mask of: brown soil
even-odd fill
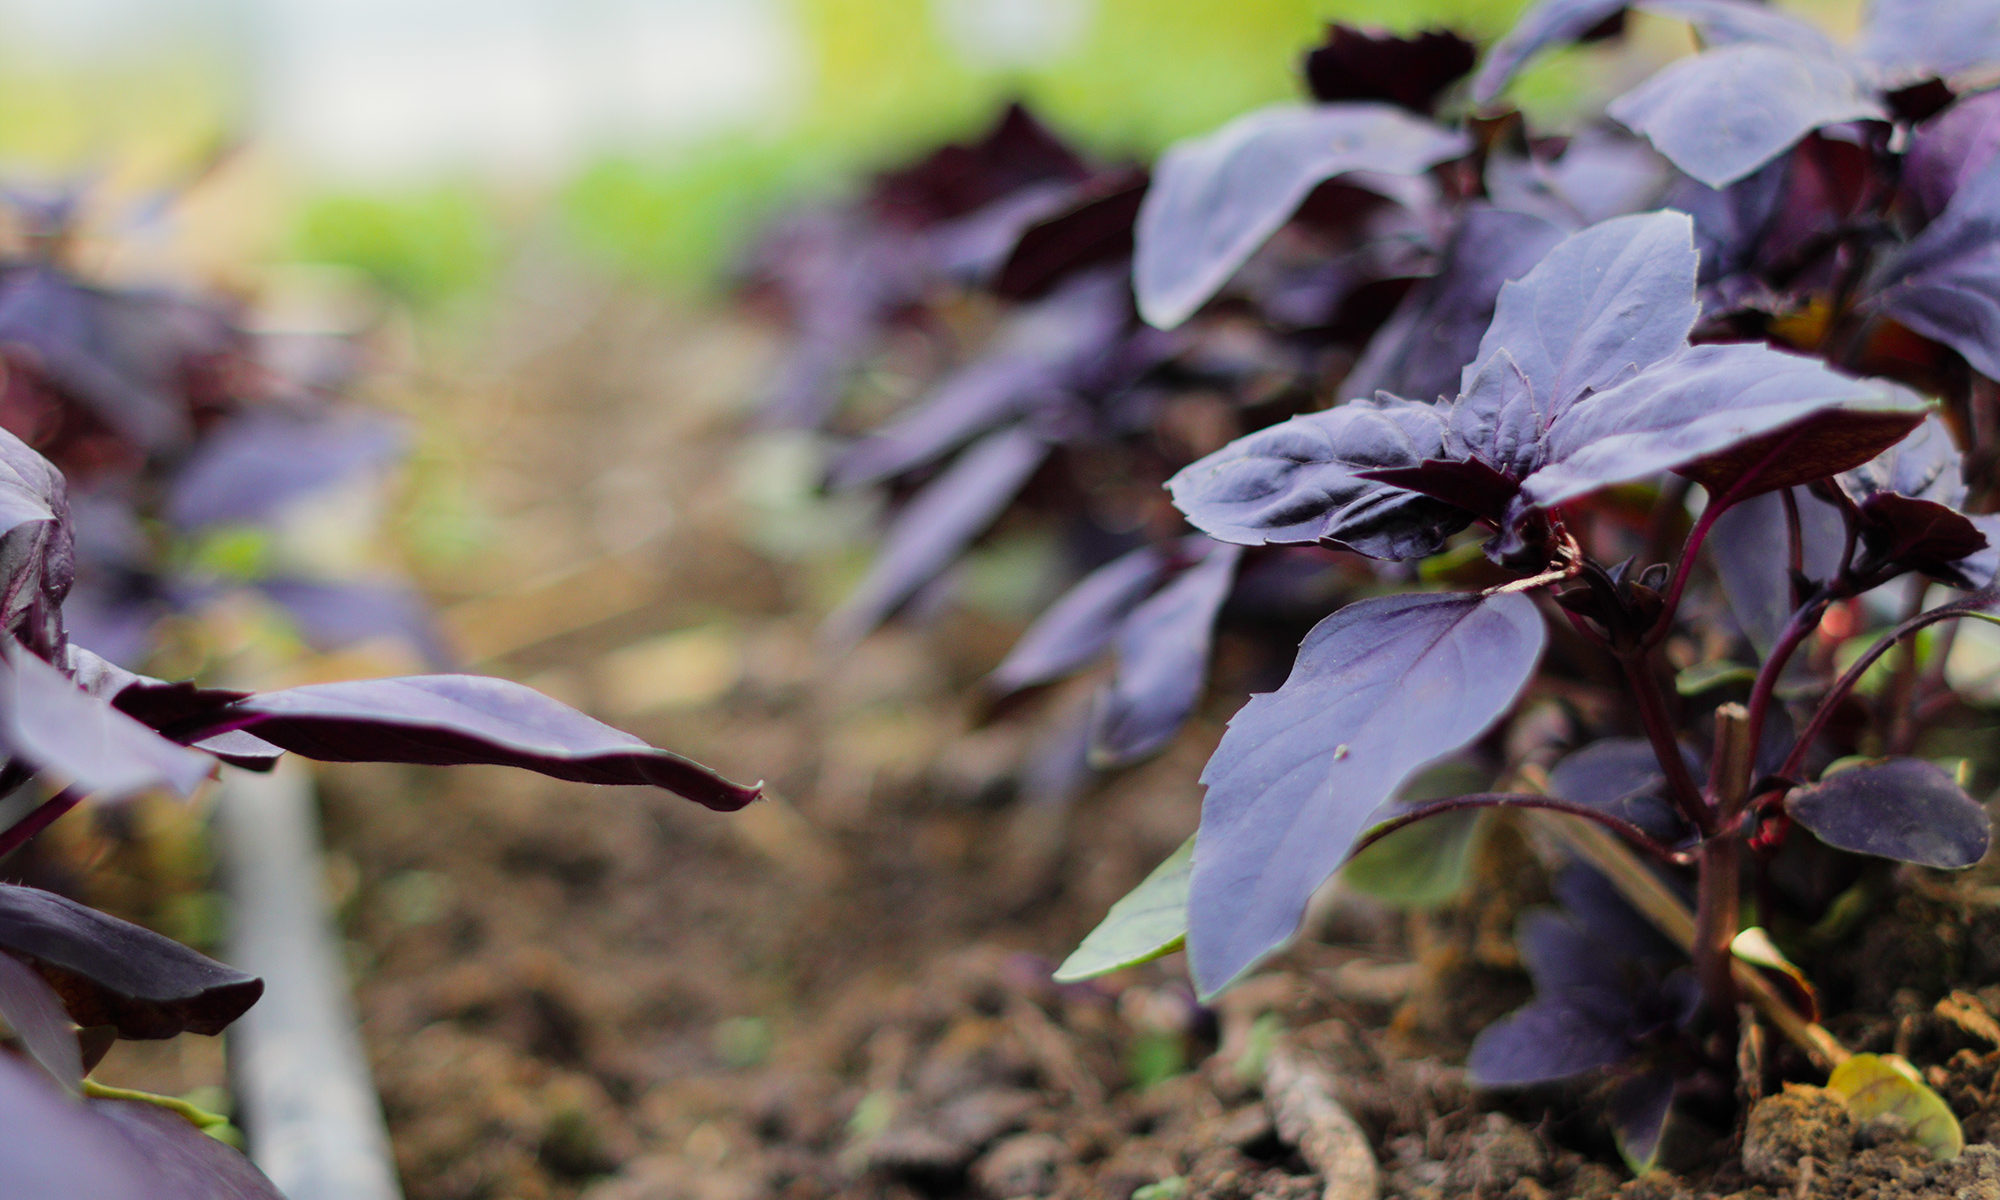
[[[1685,1173],[1628,1180],[1585,1097],[1476,1094],[1458,1068],[1470,1031],[1525,996],[1504,935],[1523,903],[1520,839],[1493,838],[1476,905],[1417,919],[1344,898],[1319,915],[1320,938],[1206,1012],[1192,1003],[1177,957],[1102,984],[1057,988],[1047,973],[1108,906],[1194,827],[1199,768],[1231,706],[1221,701],[1166,754],[1067,807],[1020,798],[1015,767],[1052,718],[1032,712],[974,732],[962,698],[1019,626],[960,607],[921,629],[892,628],[839,659],[818,653],[814,626],[859,563],[862,546],[769,551],[739,500],[740,406],[764,358],[746,330],[570,297],[545,303],[492,341],[503,353],[450,386],[451,415],[430,439],[480,467],[467,483],[492,517],[494,563],[439,572],[454,630],[488,669],[526,679],[738,776],[768,779],[776,798],[730,818],[636,791],[584,789],[502,772],[344,768],[323,774],[326,816],[368,1041],[411,1200],[747,1200],[764,1197],[1318,1197],[1344,1166],[1329,1111],[1359,1123],[1386,1197],[2000,1196],[2000,1155],[1985,1145],[1940,1168],[1884,1128],[1794,1128],[1814,1113],[1768,1112],[1750,1174],[1727,1133],[1682,1128],[1667,1155]],[[1954,986],[1976,1012],[2000,1011],[2000,924],[1990,882],[1928,883],[1879,920],[1883,955],[1937,929],[1950,969],[1909,970],[1907,987],[1849,986],[1876,1006],[1839,1027],[1857,1048],[1900,1049],[1930,1073],[1978,1143],[2000,1135],[2000,1051],[1959,1008],[1937,1009]],[[1795,1146],[1819,1149],[1811,1168],[1773,1166]]]

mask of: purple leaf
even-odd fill
[[[1167,482],[1175,503],[1194,525],[1219,540],[1244,545],[1330,543],[1373,557],[1393,559],[1424,557],[1440,549],[1448,536],[1469,522],[1470,515],[1427,497],[1368,478],[1366,471],[1415,466],[1443,456],[1444,421],[1437,406],[1383,395],[1373,400],[1354,400],[1330,410],[1294,418],[1245,437],[1181,470]]]
[[[1608,106],[1609,115],[1646,138],[1679,169],[1707,186],[1720,188],[1745,177],[1782,154],[1811,131],[1848,120],[1888,120],[1888,111],[1863,89],[1845,65],[1834,58],[1769,44],[1745,43],[1717,48],[1674,62]]]
[[[1516,943],[1538,995],[1546,997],[1568,992],[1607,998],[1595,1005],[1605,1014],[1622,1018],[1630,1005],[1616,998],[1626,990],[1627,975],[1622,953],[1614,953],[1577,914],[1550,908],[1536,908],[1523,914],[1516,929]]]
[[[21,1041],[29,1053],[49,1075],[71,1093],[79,1092],[84,1071],[80,1047],[71,1017],[64,1008],[60,997],[40,974],[9,954],[0,953],[0,1017]]]
[[[0,428],[0,636],[10,634],[41,653],[59,654],[63,643],[61,606],[74,581],[76,565],[63,477],[44,458],[6,430]]]
[[[1023,300],[1038,297],[1073,272],[1105,262],[1130,258],[1134,225],[1150,177],[1143,170],[1116,170],[1076,186],[1066,204],[1024,230],[997,272],[992,287],[1001,298]]]
[[[10,1200],[159,1200],[148,1161],[138,1150],[101,1121],[93,1108],[62,1092],[33,1067],[9,1055],[0,1055],[0,1173]]]
[[[1790,537],[1783,496],[1775,490],[1735,503],[1716,520],[1704,545],[1730,610],[1743,632],[1760,655],[1768,654],[1796,606],[1790,571]],[[1810,580],[1829,581],[1839,568],[1846,530],[1838,509],[1799,488],[1793,493],[1800,515],[1803,572]]]
[[[54,776],[77,792],[115,797],[162,787],[190,796],[214,771],[213,759],[176,744],[82,688],[59,671],[9,639],[0,645],[0,750]]]
[[[1886,87],[1897,87],[1935,77],[1951,80],[1960,75],[2000,63],[2000,4],[1992,0],[1871,0],[1867,20],[1855,53],[1872,67]]]
[[[151,292],[112,293],[80,285],[56,269],[38,264],[0,273],[0,345],[10,348],[10,359],[74,399],[144,451],[160,451],[186,443],[192,432],[187,412],[173,390],[184,352],[195,347],[180,344],[198,320],[194,306]]]
[[[1235,717],[1201,778],[1206,787],[1190,903],[1190,965],[1203,996],[1216,993],[1291,936],[1312,892],[1335,870],[1398,787],[1418,769],[1467,745],[1508,709],[1536,666],[1546,634],[1533,602],[1518,593],[1489,596],[1410,594],[1371,599],[1347,606],[1322,621],[1307,635],[1291,674],[1279,691],[1254,696]]]
[[[1552,423],[1546,465],[1523,481],[1521,501],[1545,509],[1607,487],[1672,469],[1689,474],[1719,497],[1742,480],[1747,495],[1831,475],[1872,457],[1920,424],[1927,408],[1920,398],[1895,385],[1840,376],[1816,360],[1770,350],[1760,344],[1696,345],[1626,382],[1582,400]]]
[[[1148,545],[1132,551],[1091,572],[1054,603],[1038,618],[989,677],[986,685],[992,695],[1003,696],[1052,681],[1086,666],[1109,647],[1126,615],[1157,587],[1168,566],[1167,555]]]
[[[1526,63],[1545,51],[1580,40],[1587,34],[1620,17],[1630,5],[1629,0],[1544,0],[1529,10],[1489,53],[1474,78],[1472,92],[1474,100],[1481,105],[1491,104]]]
[[[273,1183],[243,1154],[204,1132],[179,1114],[143,1101],[104,1099],[90,1102],[89,1111],[126,1140],[145,1163],[152,1200],[286,1200]]]
[[[378,638],[395,639],[420,653],[428,667],[452,666],[454,657],[443,641],[428,604],[413,588],[398,582],[337,582],[292,578],[267,578],[256,581],[255,589],[283,608],[306,643],[321,652],[335,650]]]
[[[1656,1070],[1643,1072],[1618,1084],[1608,1100],[1609,1113],[1622,1155],[1637,1174],[1651,1169],[1656,1160],[1676,1089],[1676,1079],[1671,1071]]]
[[[54,986],[71,1018],[81,1026],[111,1025],[126,1039],[161,1039],[187,1032],[217,1034],[254,1004],[263,991],[263,981],[217,962],[150,931],[47,892],[31,888],[0,884],[0,949],[29,961]]]
[[[717,811],[735,811],[757,798],[760,789],[733,784],[698,764],[601,723],[530,688],[507,680],[461,675],[438,675],[328,683],[250,695],[216,714],[205,734],[238,727],[273,745],[322,761],[361,761],[436,764],[491,764],[517,767],[578,783],[659,786]]]
[[[304,416],[275,412],[252,412],[203,437],[185,461],[166,492],[165,513],[182,530],[196,530],[215,525],[267,521],[288,504],[366,472],[388,466],[402,453],[406,439],[398,426],[382,416],[356,413]]]
[[[1786,813],[1821,840],[1835,848],[1943,869],[1963,869],[1982,860],[1990,843],[1990,821],[1983,807],[1965,793],[1948,773],[1927,761],[1911,758],[1896,758],[1839,771],[1811,786],[1792,792],[1785,800]]]
[[[1548,793],[1565,801],[1609,813],[1672,845],[1687,834],[1686,824],[1664,796],[1664,777],[1649,740],[1642,738],[1605,738],[1591,743],[1564,757],[1549,774]]]
[[[1621,1062],[1634,1053],[1622,1012],[1608,1017],[1585,994],[1571,992],[1540,998],[1487,1026],[1476,1038],[1467,1060],[1467,1071],[1478,1085],[1488,1087],[1520,1086],[1568,1078]]]
[[[1474,203],[1467,208],[1443,254],[1440,272],[1415,286],[1371,340],[1341,386],[1348,395],[1370,395],[1378,391],[1422,398],[1442,396],[1457,391],[1463,365],[1477,356],[1481,332],[1491,322],[1501,285],[1528,272],[1560,238],[1560,229],[1542,217]]]
[[[1473,95],[1478,104],[1490,104],[1529,60],[1547,50],[1582,39],[1616,20],[1630,7],[1691,22],[1707,45],[1730,45],[1745,43],[1776,45],[1830,58],[1838,51],[1824,35],[1810,25],[1752,0],[1563,0],[1545,0],[1522,17],[1513,30],[1496,45],[1474,79]]]
[[[1695,290],[1698,261],[1690,218],[1678,212],[1656,212],[1606,221],[1563,239],[1527,275],[1500,288],[1495,315],[1479,345],[1477,358],[1462,371],[1461,395],[1449,414],[1449,443],[1518,478],[1539,465],[1542,443],[1550,428],[1581,398],[1662,361],[1682,349],[1698,313]]]
[[[1205,557],[1131,612],[1117,634],[1118,669],[1093,714],[1091,761],[1098,767],[1134,762],[1163,748],[1193,711],[1204,690],[1216,619],[1234,584],[1242,551],[1237,546],[1209,542]]]
[[[1962,185],[1943,212],[1886,264],[1874,282],[1879,291],[1874,301],[1879,311],[1925,336],[1953,348],[1987,378],[2000,378],[2000,160],[1994,160]]]
[[[1356,171],[1410,177],[1468,151],[1469,139],[1386,103],[1352,103],[1314,107],[1273,107],[1247,115],[1206,136],[1177,144],[1161,157],[1137,218],[1134,287],[1142,317],[1157,328],[1172,328],[1189,318],[1290,218],[1311,191],[1321,183]]]
[[[2000,573],[2000,514],[1986,514],[1969,517],[1970,522],[1987,540],[1987,547],[1953,565],[1952,573],[1976,589],[1992,587]]]
[[[1945,210],[1958,192],[2000,154],[2000,90],[1967,95],[1913,131],[1903,168],[1902,183],[1916,204],[1919,216],[1927,222]]]
[[[1408,37],[1332,23],[1323,42],[1306,53],[1302,71],[1313,98],[1323,103],[1364,100],[1385,100],[1419,113],[1431,112],[1441,91],[1472,70],[1477,58],[1474,44],[1449,31],[1429,30]]]
[[[830,472],[832,486],[846,490],[877,483],[931,462],[980,434],[1064,398],[1069,388],[1102,357],[1130,319],[1126,283],[1117,272],[1097,272],[1074,280],[1044,300],[1020,309],[980,358],[946,377],[916,408],[859,441],[839,457]]]
[[[1963,477],[1963,459],[1946,424],[1934,413],[1911,435],[1875,459],[1847,473],[1842,480],[1859,501],[1862,539],[1873,561],[1927,573],[1952,583],[1972,586],[1956,565],[1986,548],[1988,540],[1981,528],[1956,508],[1965,502],[1968,490]]]
[[[1452,507],[1496,523],[1502,520],[1519,488],[1512,478],[1481,461],[1469,458],[1462,460],[1427,460],[1413,467],[1378,469],[1363,472],[1362,477],[1428,496]]]
[[[1023,428],[1015,427],[991,434],[965,451],[952,465],[919,492],[889,527],[884,547],[864,580],[825,624],[826,634],[836,643],[858,639],[935,578],[1000,515],[1049,454],[1045,440]]]

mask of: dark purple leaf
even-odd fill
[[[1609,105],[1609,115],[1645,137],[1682,172],[1717,189],[1747,176],[1785,152],[1813,130],[1849,120],[1887,120],[1889,115],[1840,60],[1771,44],[1745,43],[1722,47],[1676,61]]]
[[[82,793],[116,797],[162,787],[190,796],[213,773],[213,759],[173,743],[105,701],[88,693],[59,671],[9,639],[0,645],[0,750],[60,779],[65,786]]]
[[[1233,587],[1242,551],[1237,546],[1208,542],[1205,557],[1132,611],[1117,633],[1118,669],[1093,714],[1091,749],[1092,762],[1099,767],[1134,762],[1163,748],[1193,711],[1205,689],[1216,618]]]
[[[1871,559],[1934,575],[1954,583],[1965,583],[1955,564],[1979,554],[1988,544],[1986,534],[1966,516],[1944,505],[1886,492],[1870,497],[1863,506],[1862,539]]]
[[[865,634],[944,570],[975,539],[991,525],[1047,457],[1049,446],[1041,437],[1016,426],[990,435],[966,450],[953,465],[924,487],[892,523],[881,551],[865,579],[826,623],[827,635],[836,642],[849,642]]]
[[[268,1178],[244,1155],[201,1130],[179,1114],[143,1101],[105,1099],[90,1102],[88,1110],[125,1139],[146,1164],[151,1200],[286,1200]]]
[[[870,202],[872,207],[894,221],[913,228],[965,216],[1021,189],[1042,182],[1084,179],[1090,171],[1074,151],[1019,103],[1009,105],[994,126],[977,141],[941,147],[913,165],[879,175]]]
[[[263,991],[263,981],[210,959],[159,935],[48,892],[0,883],[0,949],[29,961],[55,987],[71,1017],[81,1026],[111,1025],[126,1039],[161,1039],[188,1032],[212,1035],[221,1031],[254,1004]]]
[[[1168,567],[1168,557],[1155,547],[1145,546],[1130,552],[1088,574],[1046,610],[1026,632],[987,680],[987,689],[997,697],[1046,683],[1083,668],[1109,648],[1125,616],[1157,587]]]
[[[1444,252],[1440,272],[1411,289],[1390,319],[1377,331],[1341,386],[1348,395],[1371,395],[1378,391],[1426,399],[1457,392],[1463,366],[1477,355],[1482,330],[1491,322],[1501,285],[1526,273],[1559,239],[1562,231],[1543,217],[1476,204],[1469,205]]]
[[[1536,507],[1549,508],[1609,486],[1672,469],[1690,475],[1719,497],[1742,480],[1747,495],[1831,475],[1871,458],[1921,423],[1927,407],[1919,397],[1893,384],[1840,376],[1818,361],[1753,345],[1696,345],[1625,383],[1586,398],[1556,420],[1549,431],[1547,464],[1522,482],[1522,500]]]
[[[1874,459],[1855,468],[1843,478],[1849,489],[1863,502],[1885,492],[1954,508],[1964,504],[1968,490],[1963,477],[1963,458],[1946,423],[1933,413],[1907,437]]]
[[[1291,674],[1278,692],[1257,695],[1236,715],[1204,773],[1205,794],[1190,901],[1190,963],[1201,994],[1213,995],[1291,936],[1311,894],[1337,867],[1402,783],[1422,767],[1470,743],[1508,709],[1536,666],[1546,634],[1533,602],[1519,593],[1488,596],[1408,594],[1361,601],[1333,613],[1307,635]]]
[[[2000,4],[1992,0],[1871,0],[1867,20],[1856,50],[1858,57],[1871,66],[1886,86],[1903,86],[1934,77],[1949,79],[2000,63]]]
[[[1548,791],[1554,797],[1613,815],[1672,845],[1688,833],[1686,824],[1665,797],[1664,777],[1649,740],[1642,738],[1604,738],[1583,747],[1562,759],[1550,773]]]
[[[2000,514],[1987,514],[1969,517],[1970,522],[1987,540],[1987,547],[1954,564],[1952,574],[1978,590],[1992,586],[2000,572]]]
[[[192,432],[186,409],[172,390],[181,359],[176,326],[193,315],[191,307],[151,293],[112,293],[80,285],[54,268],[34,264],[0,274],[0,346],[9,349],[9,359],[74,399],[144,451],[160,451],[185,443]]]
[[[1411,177],[1469,150],[1469,139],[1386,103],[1351,103],[1316,107],[1273,107],[1242,117],[1211,134],[1175,145],[1162,156],[1137,217],[1134,287],[1141,315],[1154,326],[1169,329],[1183,322],[1208,300],[1292,215],[1317,185],[1352,171]]]
[[[1422,495],[1366,478],[1367,471],[1418,465],[1443,456],[1443,417],[1435,405],[1382,396],[1295,418],[1240,439],[1178,472],[1167,482],[1175,503],[1194,525],[1220,540],[1245,545],[1327,543],[1340,545],[1372,557],[1394,559],[1423,557],[1441,548],[1446,538],[1469,521],[1470,515]]]
[[[1607,1016],[1621,1017],[1629,1005],[1618,997],[1627,989],[1623,948],[1608,946],[1577,914],[1552,908],[1536,908],[1521,915],[1515,938],[1522,960],[1540,996],[1574,993],[1600,998],[1597,1007]]]
[[[0,1017],[20,1040],[33,1059],[71,1094],[80,1091],[84,1069],[78,1039],[70,1016],[50,984],[34,970],[9,954],[0,953]]]
[[[93,1108],[62,1092],[34,1067],[9,1055],[0,1055],[0,1173],[10,1200],[160,1200],[145,1156],[101,1120]]]
[[[1643,1072],[1619,1083],[1608,1100],[1609,1112],[1622,1154],[1637,1173],[1650,1170],[1656,1159],[1675,1093],[1676,1079],[1671,1071],[1655,1070]]]
[[[1948,773],[1927,761],[1911,758],[1895,758],[1838,771],[1812,786],[1792,792],[1784,802],[1789,816],[1824,842],[1835,848],[1943,869],[1962,869],[1982,860],[1990,842],[1990,821],[1983,807],[1965,793]]]
[[[1459,460],[1428,460],[1414,467],[1380,469],[1363,472],[1362,477],[1428,496],[1454,508],[1497,523],[1503,518],[1519,487],[1512,478],[1476,459]]]
[[[165,515],[182,530],[195,530],[218,524],[259,522],[273,517],[288,504],[366,472],[386,467],[400,457],[406,440],[400,428],[382,416],[357,413],[305,416],[276,412],[252,412],[204,436],[177,473],[166,494]]]
[[[1875,282],[1879,311],[1924,336],[1951,347],[1988,378],[2000,378],[2000,160],[1994,160],[1963,184],[1941,214],[1886,264]]]
[[[2000,91],[1989,91],[1963,97],[1941,113],[1919,126],[1912,134],[1903,167],[1902,183],[1915,202],[1919,217],[1927,222],[1943,212],[1964,185],[1979,174],[2000,152]]]
[[[506,765],[576,782],[661,787],[717,811],[734,811],[758,798],[759,789],[730,783],[705,767],[601,723],[526,686],[500,679],[461,675],[436,675],[327,683],[250,695],[218,713],[205,733],[240,727],[269,743],[316,760]]]
[[[915,409],[859,441],[839,457],[830,471],[832,485],[845,490],[877,483],[933,461],[980,434],[1063,398],[1067,389],[1104,356],[1130,316],[1126,285],[1118,272],[1097,272],[1074,280],[1044,300],[1020,309],[981,357],[945,378]]]
[[[1684,346],[1699,310],[1695,297],[1697,265],[1691,221],[1684,213],[1659,212],[1612,219],[1565,238],[1523,277],[1501,287],[1493,320],[1480,342],[1477,358],[1463,370],[1460,399],[1451,408],[1448,443],[1518,478],[1539,465],[1544,437],[1579,399],[1664,360]]]
[[[1783,496],[1776,490],[1735,503],[1715,521],[1704,546],[1730,609],[1746,637],[1760,655],[1768,654],[1796,606],[1790,571],[1790,537]],[[1810,580],[1829,581],[1839,568],[1846,528],[1837,509],[1800,488],[1793,492],[1800,516],[1803,571]]]
[[[1472,70],[1477,58],[1474,44],[1449,31],[1431,30],[1408,37],[1332,23],[1322,43],[1306,53],[1302,70],[1312,97],[1323,103],[1363,100],[1385,100],[1419,113],[1431,112],[1441,91]]]
[[[1073,272],[1103,263],[1130,258],[1134,225],[1150,177],[1137,169],[1113,171],[1077,186],[1063,206],[1025,229],[1000,267],[993,283],[993,291],[1003,298],[1020,300],[1038,297]]]
[[[1487,1087],[1511,1087],[1564,1079],[1622,1062],[1634,1053],[1623,1013],[1604,1014],[1585,993],[1569,992],[1539,998],[1482,1029],[1467,1058],[1467,1070],[1477,1084]]]

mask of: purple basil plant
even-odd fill
[[[1567,883],[1520,931],[1538,999],[1478,1039],[1473,1075],[1499,1087],[1583,1076],[1611,1080],[1609,1111],[1632,1160],[1649,1161],[1677,1094],[1731,1095],[1739,998],[1816,1052],[1811,1014],[1746,978],[1736,947],[1747,924],[1809,923],[1871,859],[1961,869],[1987,852],[1988,818],[1967,788],[1991,785],[1995,764],[1976,754],[1953,770],[1934,733],[1981,719],[1945,670],[1960,618],[1991,619],[2000,551],[2000,91],[2000,5],[1878,0],[1852,44],[1748,0],[1551,0],[1478,61],[1469,42],[1441,32],[1403,38],[1335,27],[1302,64],[1310,101],[1265,109],[1169,149],[1148,169],[1064,166],[983,201],[898,232],[857,204],[849,222],[902,252],[898,304],[798,319],[843,331],[844,363],[863,363],[888,322],[927,328],[926,296],[996,307],[994,331],[886,424],[859,431],[830,471],[834,486],[881,487],[901,502],[875,569],[835,625],[852,637],[924,591],[1003,514],[1055,523],[1080,570],[991,677],[1001,698],[1113,661],[1079,744],[1108,765],[1158,750],[1201,705],[1216,639],[1232,637],[1291,672],[1236,713],[1207,768],[1199,832],[1108,917],[1061,973],[1082,978],[1185,945],[1198,991],[1212,997],[1292,938],[1311,895],[1356,853],[1409,826],[1483,809],[1550,809],[1621,849],[1594,884]],[[1547,137],[1502,102],[1512,77],[1547,48],[1616,38],[1632,8],[1689,24],[1701,47],[1610,103],[1607,122]],[[1406,802],[1413,779],[1444,759],[1476,764],[1489,790]],[[1506,734],[1525,703],[1562,715],[1525,753]],[[997,134],[918,165],[970,174],[995,154]],[[1174,508],[1103,504],[1108,477],[1120,499],[1157,482]],[[839,431],[837,384],[823,374],[815,417]],[[1688,925],[1675,945],[1651,928],[1682,909]]]
[[[0,430],[0,793],[17,816],[0,834],[0,856],[16,848],[84,800],[159,791],[193,795],[223,762],[266,769],[287,750],[324,761],[504,764],[583,783],[653,785],[720,812],[741,808],[759,795],[685,758],[656,748],[515,683],[458,674],[319,684],[260,694],[141,677],[70,641],[62,613],[77,559],[63,475],[13,435]],[[0,1063],[0,1169],[6,1195],[32,1200],[80,1196],[109,1199],[277,1198],[277,1192],[248,1161],[180,1113],[145,1100],[108,1095],[85,1077],[115,1039],[218,1033],[258,999],[263,983],[156,934],[38,889],[0,883],[0,1015],[13,1035]]]

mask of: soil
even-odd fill
[[[749,1200],[767,1197],[1406,1197],[2000,1197],[2000,1027],[2000,913],[1994,872],[1921,880],[1823,965],[1850,1046],[1906,1053],[1954,1105],[1972,1148],[1939,1166],[1890,1127],[1843,1125],[1785,1092],[1765,1101],[1747,1150],[1727,1131],[1677,1125],[1662,1170],[1631,1180],[1584,1094],[1475,1092],[1459,1067],[1472,1031],[1526,996],[1506,933],[1536,893],[1527,842],[1501,825],[1485,846],[1474,900],[1433,914],[1405,915],[1348,895],[1330,900],[1303,946],[1208,1010],[1193,1003],[1178,956],[1092,985],[1054,986],[1049,971],[1110,905],[1194,828],[1199,770],[1244,682],[1225,660],[1216,703],[1161,757],[1062,804],[1022,786],[1017,767],[1080,692],[976,728],[964,698],[1019,631],[1018,615],[965,603],[887,629],[840,656],[823,652],[816,626],[866,556],[866,545],[744,483],[746,465],[788,462],[781,440],[744,434],[744,408],[770,350],[753,330],[619,298],[543,287],[475,367],[409,383],[433,407],[424,486],[466,489],[465,510],[490,514],[479,555],[432,571],[452,631],[482,669],[524,679],[739,777],[767,779],[774,798],[728,818],[638,790],[591,790],[501,771],[343,767],[322,773],[333,882],[350,941],[365,1032],[411,1200]]]

